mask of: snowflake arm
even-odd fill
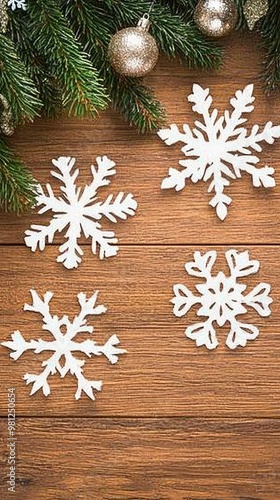
[[[86,294],[82,293],[82,292],[77,295],[77,297],[80,307],[80,311],[79,315],[75,316],[73,322],[68,325],[67,332],[67,337],[70,341],[79,333],[84,332],[89,333],[93,333],[93,327],[88,325],[86,320],[87,316],[92,315],[100,315],[106,313],[107,309],[104,305],[96,305],[97,300],[99,291],[95,291],[91,297],[87,299]]]
[[[184,316],[190,310],[192,306],[198,302],[200,302],[199,298],[194,295],[185,285],[181,284],[177,284],[173,286],[173,290],[175,297],[170,302],[174,305],[173,310],[175,316],[180,317]]]
[[[224,141],[228,141],[232,137],[239,136],[237,137],[243,139],[246,134],[246,130],[240,125],[244,124],[247,120],[247,118],[242,118],[242,114],[247,113],[251,113],[254,109],[253,103],[255,99],[253,96],[254,85],[251,84],[246,86],[243,90],[236,91],[235,95],[230,101],[230,103],[233,108],[231,115],[228,110],[225,111],[222,124],[225,123],[225,126],[222,126],[220,130],[221,139]]]
[[[79,321],[83,320],[89,315],[99,315],[105,313],[106,313],[107,309],[104,305],[96,305],[97,300],[99,292],[99,290],[95,291],[91,297],[87,299],[86,295],[82,292],[77,295],[78,301],[81,309],[80,313],[77,317]],[[76,318],[75,319],[74,321],[76,321]]]
[[[161,189],[166,189],[175,188],[176,191],[180,191],[185,187],[186,183],[186,179],[191,179],[192,182],[195,183],[202,179],[207,165],[203,159],[200,158],[193,160],[192,159],[179,161],[180,165],[185,168],[181,171],[172,167],[168,171],[169,176],[162,180]]]
[[[69,220],[65,214],[67,210],[67,206],[64,200],[55,198],[51,185],[47,183],[46,187],[47,193],[46,195],[41,185],[38,186],[38,193],[36,197],[36,202],[38,207],[41,207],[37,213],[42,214],[50,210],[56,214],[48,226],[38,225],[31,225],[31,229],[25,231],[25,244],[34,252],[38,248],[43,251],[47,242],[52,243],[56,232],[61,232],[66,227],[69,222]],[[57,177],[57,174],[53,172],[53,175]],[[58,214],[62,214],[59,218]]]
[[[213,171],[213,179],[208,188],[208,192],[215,191],[215,194],[209,203],[212,207],[216,209],[216,213],[221,220],[223,220],[226,218],[228,211],[227,206],[233,201],[229,196],[224,194],[224,190],[230,183],[222,174],[225,170],[222,164],[220,166],[220,170]],[[234,177],[231,171],[229,177]],[[209,172],[211,172],[211,168],[209,168]]]
[[[258,168],[255,166],[259,161],[258,157],[254,156],[239,155],[234,155],[230,153],[224,154],[224,160],[232,164],[234,174],[233,178],[241,178],[242,172],[246,172],[251,176],[253,185],[255,187],[259,187],[270,188],[275,187],[276,183],[273,177],[275,170],[274,168],[266,166]],[[208,190],[209,193],[215,186],[215,181]]]
[[[183,124],[183,129],[184,133],[180,133],[178,126],[175,124],[171,124],[169,128],[159,130],[158,132],[158,136],[165,142],[165,144],[169,146],[174,144],[178,142],[182,142],[186,144],[188,144],[192,139],[193,141],[194,137],[190,128],[187,124]]]
[[[228,141],[227,146],[227,151],[237,151],[246,155],[251,153],[250,148],[258,152],[262,152],[262,148],[259,143],[263,141],[269,144],[273,144],[276,139],[280,137],[280,126],[274,126],[272,122],[270,121],[264,125],[263,131],[259,132],[259,125],[255,124],[252,128],[250,134],[247,135],[247,130],[243,128],[236,139]],[[236,129],[233,134],[236,135]]]
[[[212,320],[207,321],[195,324],[195,325],[187,327],[185,331],[185,335],[189,338],[195,340],[197,347],[204,345],[209,349],[213,349],[217,347],[218,343],[215,331],[212,325]],[[174,305],[173,310],[174,315],[178,317],[184,316],[191,308],[191,307],[197,303],[201,303],[200,298],[194,295],[188,288],[181,284],[178,284],[173,287],[173,289],[175,296],[171,301]]]
[[[36,197],[37,207],[41,207],[37,213],[42,214],[50,210],[56,213],[62,213],[65,208],[65,202],[61,198],[57,199],[54,194],[51,186],[48,182],[46,185],[46,194],[44,191],[42,186],[38,184],[38,193]]]
[[[185,264],[186,272],[190,275],[206,279],[211,277],[212,268],[215,263],[217,256],[217,251],[211,251],[207,252],[203,255],[201,252],[197,251],[194,254],[194,260]]]
[[[118,362],[118,355],[126,353],[126,350],[115,347],[119,344],[119,340],[116,335],[112,335],[104,345],[100,346],[90,339],[80,343],[73,342],[71,348],[71,352],[77,351],[85,353],[89,358],[93,355],[99,356],[104,355],[112,365]],[[102,381],[96,381],[88,380],[84,377],[82,367],[85,361],[81,361],[73,357],[71,353],[69,353],[66,359],[66,364],[64,370],[65,373],[70,372],[71,374],[76,376],[78,383],[75,399],[79,399],[83,391],[93,400],[95,400],[93,389],[100,391],[102,387]]]
[[[61,338],[60,334],[59,334],[61,326],[65,324],[66,317],[59,319],[58,316],[52,316],[50,312],[50,302],[53,296],[53,293],[49,291],[44,294],[42,300],[35,290],[30,290],[31,295],[33,302],[31,305],[26,303],[23,310],[37,313],[41,315],[43,321],[43,325],[42,329],[47,330],[51,333],[56,340]],[[41,352],[42,349],[35,352]],[[39,349],[40,345],[36,347]]]
[[[246,276],[257,273],[259,269],[260,265],[257,260],[250,260],[249,251],[239,252],[233,249],[232,249],[227,251],[225,255],[228,266],[231,274],[234,278],[238,278]]]
[[[32,304],[24,304],[24,311],[36,312],[42,316],[43,324],[42,329],[50,332],[56,340],[60,338],[57,333],[62,325],[65,324],[65,317],[59,320],[58,316],[52,316],[50,313],[50,302],[53,296],[53,293],[49,291],[45,293],[42,299],[35,290],[30,290],[32,300]],[[1,344],[14,351],[14,352],[9,355],[16,361],[26,350],[34,350],[34,352],[39,353],[46,349],[48,345],[51,350],[55,350],[52,344],[44,342],[42,339],[27,341],[26,342],[19,331],[15,331],[12,335],[12,341]]]
[[[269,295],[272,287],[268,284],[264,283],[260,283],[255,286],[253,290],[247,294],[244,298],[244,303],[248,306],[252,307],[261,317],[266,317],[270,315],[271,311],[269,306],[273,302]]]
[[[91,248],[93,254],[97,254],[99,248],[99,255],[100,259],[111,257],[117,255],[119,248],[117,245],[118,240],[115,236],[114,231],[102,230],[101,224],[97,223],[93,223],[86,219],[84,219],[82,225],[84,233],[87,238],[91,237],[92,241]]]
[[[197,120],[194,122],[196,127],[193,130],[193,134],[196,139],[193,145],[191,142],[182,148],[182,150],[188,157],[196,153],[197,147],[201,142],[204,143],[206,136],[209,142],[216,140],[221,131],[224,118],[222,117],[218,117],[218,110],[215,108],[211,113],[210,109],[213,101],[208,88],[204,89],[197,84],[193,84],[193,94],[188,95],[188,100],[193,103],[193,110],[203,117],[204,124]]]
[[[84,361],[79,360],[75,358],[69,353],[66,360],[70,367],[70,373],[76,377],[77,381],[77,390],[75,394],[75,398],[76,400],[80,399],[83,391],[91,400],[95,400],[95,396],[94,391],[101,391],[102,387],[102,380],[89,380],[84,377],[83,372],[82,366],[84,365]]]
[[[114,334],[108,339],[104,345],[99,345],[95,343],[95,342],[91,340],[87,340],[81,343],[73,342],[71,346],[71,351],[79,351],[85,353],[89,358],[93,355],[98,356],[104,355],[108,360],[112,364],[116,364],[118,360],[118,356],[127,352],[126,350],[115,347],[120,343],[118,336]]]
[[[43,362],[41,366],[46,368],[38,375],[26,373],[23,378],[26,382],[26,385],[33,384],[30,394],[31,396],[41,389],[44,395],[44,396],[48,396],[51,391],[48,381],[48,377],[55,374],[57,370],[57,367],[59,364],[60,353],[54,353],[48,360]]]
[[[65,235],[66,240],[63,244],[59,246],[59,250],[60,254],[57,258],[57,262],[61,262],[68,269],[77,268],[81,262],[83,254],[83,250],[78,243],[78,239],[81,235],[81,231],[80,224],[72,223],[69,227]]]
[[[81,202],[84,207],[88,205],[93,200],[96,195],[99,188],[109,185],[111,181],[107,178],[116,174],[115,166],[116,166],[115,162],[111,160],[106,156],[101,157],[97,157],[96,160],[97,166],[91,165],[91,171],[93,179],[89,185],[86,185],[80,199]]]
[[[112,222],[116,223],[118,218],[126,220],[128,216],[133,216],[135,213],[137,207],[137,203],[130,192],[126,197],[122,191],[116,197],[113,201],[113,195],[109,195],[105,201],[96,203],[94,207],[91,207],[85,212],[88,217],[93,217],[97,220],[101,219],[103,215]]]
[[[39,248],[40,252],[44,250],[47,242],[52,243],[56,232],[60,231],[61,223],[58,219],[51,219],[49,226],[37,225],[31,225],[30,229],[25,231],[25,238],[24,238],[26,246],[30,248],[34,252]]]
[[[25,0],[8,0],[7,3],[8,7],[10,7],[13,11],[17,9],[27,10],[27,5]]]
[[[93,206],[85,209],[85,217],[82,222],[82,228],[86,238],[91,237],[92,241],[92,253],[96,255],[98,246],[99,248],[99,255],[101,260],[105,257],[111,257],[117,255],[119,248],[117,245],[118,240],[115,236],[114,231],[102,230],[101,224],[92,221],[88,218],[99,220],[104,216],[112,222],[117,222],[117,218],[126,220],[128,216],[133,216],[137,207],[137,203],[134,199],[132,194],[128,194],[126,198],[122,192],[117,195],[116,199],[112,203],[113,196],[110,194],[104,202],[98,202]]]
[[[198,348],[199,347],[204,345],[207,349],[211,350],[217,348],[218,342],[215,330],[212,324],[212,322],[209,318],[209,320],[190,326],[186,328],[185,333],[186,337],[192,340],[194,340]]]
[[[54,170],[51,171],[52,176],[58,179],[61,183],[60,189],[62,193],[63,198],[59,198],[59,201],[65,200],[66,203],[70,203],[71,201],[75,201],[79,198],[80,190],[81,189],[77,188],[75,182],[79,174],[79,169],[72,171],[76,161],[76,159],[72,157],[60,157],[57,159],[53,159],[52,164],[57,168],[58,172]],[[52,210],[55,211],[54,207],[56,202],[56,198],[53,202]]]
[[[46,351],[56,351],[55,342],[46,342],[41,339],[28,341],[24,339],[19,331],[15,331],[11,336],[13,341],[4,342],[1,344],[11,350],[10,357],[16,361],[22,354],[28,350],[32,350],[37,354]],[[48,376],[55,373],[57,369],[57,365],[59,362],[60,354],[54,352],[54,354],[46,361],[42,363],[42,366],[46,368],[38,375],[26,373],[23,377],[27,384],[33,383],[33,386],[30,395],[36,394],[34,393],[41,389],[46,397],[50,394],[50,388],[48,382],[47,383]]]
[[[259,329],[255,326],[250,324],[246,324],[236,320],[231,320],[231,328],[226,340],[226,345],[231,349],[235,349],[240,346],[241,347],[245,347],[247,343],[247,340],[253,340],[257,338],[259,334]]]
[[[266,123],[262,132],[259,132],[259,125],[255,124],[252,128],[251,132],[247,136],[247,130],[239,125],[241,125],[248,120],[246,118],[242,118],[242,114],[247,113],[251,113],[254,109],[253,103],[255,99],[253,96],[254,85],[247,85],[243,90],[238,90],[230,101],[233,111],[231,114],[226,110],[224,114],[225,127],[221,128],[221,138],[227,141],[227,151],[238,151],[241,153],[250,154],[250,147],[258,152],[262,152],[262,148],[258,143],[264,141],[269,144],[273,144],[274,140],[280,137],[280,126],[273,126],[272,122],[270,121]],[[233,137],[237,137],[233,140],[229,140]]]
[[[22,354],[28,350],[32,350],[37,354],[43,351],[48,347],[48,350],[51,350],[51,346],[50,343],[44,342],[42,339],[26,341],[22,336],[20,331],[16,330],[11,335],[12,341],[4,342],[0,345],[2,345],[13,351],[10,355],[11,359],[17,360]],[[52,350],[56,350],[55,349],[54,345]]]

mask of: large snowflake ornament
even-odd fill
[[[8,0],[7,3],[8,6],[13,10],[20,9],[25,10],[27,9],[27,5],[25,0]]]
[[[269,306],[273,300],[269,297],[271,285],[264,283],[260,283],[252,290],[246,293],[247,285],[238,282],[238,279],[258,272],[260,263],[256,260],[250,260],[248,251],[241,252],[231,249],[224,254],[231,274],[227,276],[222,272],[212,276],[212,269],[217,257],[217,251],[209,251],[203,255],[198,251],[194,253],[194,261],[186,263],[185,268],[188,274],[205,280],[205,283],[194,285],[200,295],[194,295],[184,284],[176,284],[173,288],[175,296],[171,301],[174,305],[173,312],[175,316],[180,317],[186,315],[193,305],[199,304],[200,306],[197,312],[197,316],[206,317],[206,320],[187,327],[184,334],[189,338],[195,341],[197,346],[205,345],[209,349],[215,349],[218,344],[214,323],[221,327],[229,321],[230,329],[225,343],[231,350],[239,346],[245,347],[247,340],[254,340],[259,334],[258,328],[251,324],[243,323],[236,317],[247,312],[246,307],[252,307],[261,317],[269,316],[271,312]]]
[[[112,335],[104,345],[98,345],[94,340],[88,339],[82,342],[76,342],[75,337],[80,333],[87,333],[92,334],[94,330],[92,326],[88,326],[86,317],[90,315],[100,315],[106,312],[106,308],[102,305],[96,306],[98,292],[97,290],[88,300],[83,292],[77,295],[80,308],[80,312],[71,322],[66,314],[61,318],[50,313],[50,302],[54,294],[48,291],[41,299],[35,290],[31,290],[33,304],[24,304],[24,310],[39,313],[43,320],[43,330],[49,331],[53,337],[53,341],[46,341],[42,339],[26,341],[20,331],[15,331],[11,336],[12,340],[1,344],[13,351],[10,355],[15,361],[25,352],[30,350],[37,354],[46,351],[51,353],[50,357],[42,363],[43,370],[39,375],[26,373],[23,377],[27,384],[33,384],[30,396],[41,390],[46,397],[51,393],[48,381],[48,377],[58,372],[62,379],[68,372],[77,378],[77,390],[74,398],[79,399],[83,391],[91,400],[95,400],[94,390],[100,391],[102,387],[102,381],[88,380],[84,377],[82,368],[86,361],[78,359],[74,356],[75,352],[91,357],[104,355],[110,363],[115,364],[118,360],[118,355],[125,353],[126,351],[116,347],[120,343],[117,335]],[[61,361],[64,356],[64,366],[61,365]]]
[[[82,232],[86,238],[92,238],[92,251],[95,255],[99,246],[99,258],[115,256],[118,252],[117,239],[113,231],[102,230],[100,222],[102,218],[106,218],[112,222],[116,223],[118,218],[124,220],[135,214],[137,203],[131,193],[127,195],[120,191],[114,200],[112,193],[103,201],[99,201],[97,192],[102,186],[106,186],[111,182],[108,178],[116,173],[115,163],[106,156],[96,158],[97,166],[91,166],[91,170],[93,179],[91,183],[85,186],[83,190],[77,188],[75,182],[79,173],[79,169],[73,170],[76,158],[66,157],[60,157],[52,162],[58,171],[51,171],[52,175],[61,181],[61,188],[62,196],[56,198],[50,185],[46,185],[46,195],[40,185],[37,199],[37,206],[40,207],[39,215],[51,210],[54,215],[48,226],[40,225],[32,225],[30,229],[25,232],[25,243],[33,252],[37,249],[44,250],[46,241],[52,242],[56,232],[61,232],[68,226],[65,236],[66,242],[59,247],[60,254],[56,259],[69,269],[76,268],[80,263],[83,252],[78,242]]]
[[[227,217],[227,206],[233,200],[223,192],[230,183],[230,179],[240,178],[243,172],[251,174],[253,184],[256,188],[262,186],[266,188],[275,186],[275,181],[273,177],[274,168],[266,166],[257,169],[256,165],[259,161],[258,156],[251,151],[261,152],[263,148],[259,145],[263,141],[272,144],[276,138],[280,138],[280,126],[273,126],[272,122],[267,122],[262,130],[255,124],[249,132],[242,126],[248,119],[242,117],[243,114],[252,112],[254,108],[253,85],[248,85],[242,90],[238,90],[230,101],[233,110],[230,112],[226,110],[222,116],[218,117],[218,109],[211,110],[212,99],[208,88],[204,89],[197,84],[193,84],[193,93],[188,96],[189,102],[193,103],[192,109],[202,116],[202,121],[195,121],[195,128],[191,129],[187,124],[183,124],[183,132],[179,131],[177,125],[173,124],[167,129],[163,129],[158,132],[159,137],[169,146],[179,142],[184,144],[181,150],[187,158],[178,162],[184,168],[180,170],[169,168],[169,176],[164,179],[161,185],[162,189],[174,188],[178,191],[184,188],[188,179],[195,183],[201,180],[210,181],[208,192],[214,191],[214,195],[209,204],[216,209],[216,213],[222,221]]]

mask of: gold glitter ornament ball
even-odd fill
[[[139,22],[137,27],[131,27],[123,29],[116,33],[111,39],[108,50],[108,56],[111,64],[119,74],[131,77],[140,77],[146,75],[153,69],[157,62],[159,53],[157,45],[153,37],[148,32],[149,22],[147,17],[143,17]]]
[[[233,30],[236,24],[238,16],[237,8],[233,0],[200,0],[194,12],[194,19],[200,31],[209,36],[217,38],[225,36]]]

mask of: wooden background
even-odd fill
[[[78,270],[68,271],[55,261],[61,236],[43,253],[32,254],[23,244],[23,231],[33,222],[40,222],[36,214],[20,218],[4,215],[0,216],[1,341],[7,340],[13,330],[20,329],[26,338],[42,337],[40,316],[22,312],[23,303],[30,301],[28,289],[35,288],[39,292],[54,291],[53,312],[73,316],[78,310],[76,295],[80,290],[89,293],[100,289],[99,302],[108,306],[108,314],[93,319],[97,340],[102,341],[115,331],[128,351],[115,366],[94,358],[86,362],[85,373],[91,378],[103,379],[105,385],[94,403],[84,395],[78,402],[74,400],[75,379],[69,375],[64,379],[55,376],[50,379],[52,394],[46,399],[40,392],[31,398],[22,378],[24,372],[38,373],[43,356],[25,354],[16,364],[9,358],[7,349],[0,347],[1,413],[1,499],[11,498],[7,491],[7,395],[9,387],[15,387],[17,411],[17,484],[15,498],[24,500],[280,500],[280,385],[280,292],[279,229],[280,207],[280,141],[271,147],[264,147],[260,163],[275,166],[278,186],[274,190],[254,189],[248,176],[232,183],[228,191],[233,200],[227,221],[221,222],[210,207],[206,184],[191,185],[180,193],[160,191],[160,183],[170,166],[175,166],[180,156],[179,147],[168,148],[155,136],[142,136],[125,124],[115,112],[109,110],[93,123],[66,119],[56,122],[42,120],[16,132],[11,142],[41,183],[50,182],[51,159],[62,155],[77,156],[81,182],[89,180],[89,167],[97,155],[106,154],[117,162],[117,172],[109,192],[132,192],[139,203],[138,215],[114,227],[121,243],[118,257],[101,262],[91,255],[89,243],[84,241],[84,260]],[[251,288],[261,280],[272,284],[272,315],[267,319],[248,312],[247,319],[260,327],[260,337],[243,349],[232,352],[224,346],[228,325],[218,331],[220,345],[214,353],[197,347],[183,336],[187,318],[175,319],[170,302],[173,284],[187,281],[183,263],[192,258],[193,251],[216,249],[219,253],[217,267],[226,270],[224,252],[228,248],[249,249],[252,257],[261,260],[260,273],[244,280]],[[279,124],[280,100],[264,97],[258,77],[262,56],[255,36],[233,36],[227,39],[225,66],[218,72],[196,72],[162,59],[148,80],[168,110],[168,123],[183,124],[186,118],[191,122],[194,116],[186,99],[194,82],[209,86],[219,109],[223,110],[232,94],[249,83],[255,83],[256,110],[248,122],[263,124],[270,119]],[[189,322],[195,321],[195,313],[189,313]],[[188,277],[191,288],[196,282]]]

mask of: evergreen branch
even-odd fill
[[[67,25],[66,21],[55,0],[29,0],[28,5],[28,14],[30,18],[30,22],[29,29],[34,47],[45,60],[50,72],[57,78],[62,88],[62,99],[63,107],[67,107],[69,115],[82,117],[87,116],[95,116],[98,109],[105,109],[108,100],[98,74],[82,50],[74,35]]]
[[[29,210],[35,204],[36,188],[36,183],[31,174],[19,159],[14,154],[4,141],[0,139],[0,207],[7,211],[12,211],[18,214]]]
[[[142,84],[142,80],[118,76],[113,70],[109,70],[107,73],[106,83],[110,91],[114,107],[121,112],[125,119],[129,121],[133,125],[137,127],[140,132],[149,132],[158,130],[164,123],[165,119],[165,112],[159,101],[155,99],[152,90]]]
[[[80,42],[83,48],[90,56],[91,60],[96,67],[100,70],[102,65],[109,64],[106,60],[107,56],[107,48],[111,38],[115,31],[115,23],[109,14],[104,3],[97,0],[59,0],[63,12],[77,38]]]
[[[160,103],[155,98],[151,90],[143,85],[141,79],[128,78],[118,75],[110,65],[107,59],[107,48],[112,35],[115,31],[115,21],[108,11],[98,2],[93,2],[90,0],[63,0],[61,3],[65,14],[74,32],[84,48],[89,54],[92,62],[98,68],[112,99],[113,106],[121,112],[125,119],[135,126],[142,132],[157,130],[163,124],[165,115],[164,111]]]
[[[195,7],[197,4],[198,0],[160,0],[161,5],[167,5],[170,9],[173,14],[176,14],[180,16],[182,20],[186,23],[190,22],[192,20]]]
[[[9,25],[8,34],[12,39],[17,51],[18,56],[25,65],[28,75],[34,82],[39,91],[41,100],[42,100],[44,106],[42,112],[49,117],[55,117],[62,108],[62,93],[57,80],[50,72],[44,59],[36,50],[31,40],[28,24],[28,16],[26,12],[9,9],[9,14],[10,20]]]
[[[258,25],[258,30],[262,37],[262,43],[266,51],[266,54],[263,65],[263,69],[261,77],[265,85],[265,89],[267,93],[279,90],[280,86],[280,0],[269,0],[269,9],[267,15],[261,19]]]
[[[221,62],[221,49],[212,40],[208,41],[204,35],[199,31],[193,23],[185,23],[180,16],[173,14],[168,6],[164,6],[159,4],[155,4],[150,14],[151,22],[151,27],[150,31],[157,41],[162,51],[170,57],[178,57],[181,62],[186,63],[191,67],[198,68],[215,68],[219,66]],[[108,8],[112,17],[115,21],[117,29],[129,25],[127,26],[135,25],[141,16],[149,10],[150,2],[145,0],[140,0],[136,2],[133,0],[125,0],[121,2],[117,0],[104,0],[104,3],[108,5]]]
[[[6,97],[12,111],[14,125],[17,126],[26,122],[31,122],[39,113],[41,107],[41,103],[38,97],[38,93],[32,81],[28,76],[26,72],[23,64],[18,58],[12,41],[2,34],[0,34],[0,92]]]

